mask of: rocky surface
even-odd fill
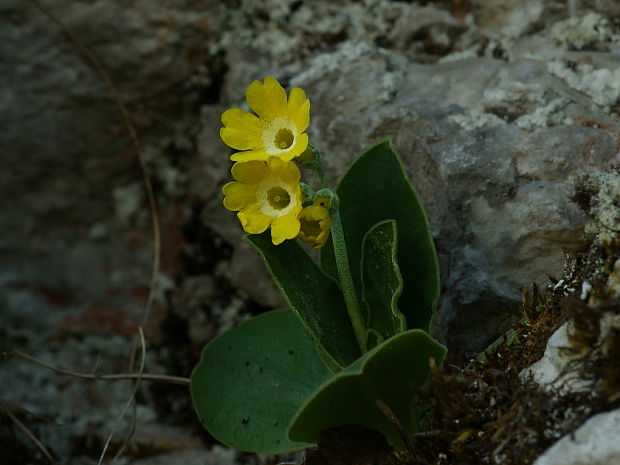
[[[444,286],[438,332],[451,346],[470,352],[481,349],[519,300],[521,287],[533,282],[545,285],[548,275],[561,274],[564,258],[560,241],[578,235],[586,220],[570,198],[578,175],[601,171],[619,161],[616,78],[620,63],[613,52],[618,49],[617,35],[605,17],[593,12],[576,20],[584,25],[578,31],[562,22],[562,13],[549,4],[531,2],[502,20],[498,31],[478,27],[470,15],[460,21],[440,9],[395,3],[369,2],[375,21],[360,38],[357,22],[342,41],[306,60],[301,71],[297,61],[284,60],[271,68],[278,77],[306,90],[312,99],[311,138],[325,153],[334,182],[357,154],[382,138],[391,138],[403,156],[412,180],[426,205],[440,256]],[[241,80],[231,69],[224,100],[239,105],[247,74]],[[248,63],[248,44],[257,47],[267,34],[252,42],[227,42],[227,55]],[[223,235],[235,236],[222,230],[236,227],[234,216],[222,212],[217,197],[207,211],[223,222],[218,227]],[[394,20],[389,36],[379,36],[373,26]],[[224,147],[210,144],[207,159],[217,160]],[[239,284],[253,296],[264,292],[254,287],[260,280]],[[276,58],[295,56],[300,44],[292,41],[288,52]],[[217,114],[212,114],[207,126],[217,125]],[[304,11],[302,7],[291,16],[291,24]],[[355,6],[349,6],[352,18],[356,18]]]
[[[620,428],[620,410],[615,410],[594,416],[586,422],[574,433],[561,439],[535,461],[533,465],[606,465],[620,462],[620,449],[617,439],[617,433]]]
[[[552,1],[502,2],[475,1],[425,5],[387,0],[297,2],[292,0],[202,2],[199,9],[190,1],[116,3],[52,0],[41,3],[89,46],[118,87],[138,128],[154,185],[162,231],[162,263],[153,312],[145,328],[148,353],[146,371],[188,376],[204,342],[248,316],[283,303],[256,256],[240,240],[241,230],[233,214],[222,209],[220,187],[229,177],[228,149],[219,141],[219,116],[226,107],[241,105],[246,84],[272,74],[288,86],[303,86],[312,101],[310,139],[324,151],[334,183],[358,153],[385,137],[393,139],[428,212],[441,263],[443,289],[437,333],[455,353],[473,353],[495,337],[516,308],[522,287],[561,273],[564,257],[561,246],[584,230],[585,217],[570,199],[581,176],[588,174],[608,190],[593,201],[612,223],[617,183],[596,177],[618,161],[620,76],[619,6],[608,0],[569,15],[565,3]],[[18,348],[55,365],[81,372],[124,372],[149,291],[154,244],[143,179],[127,129],[104,81],[57,24],[26,3],[10,0],[0,6],[0,154],[2,158],[0,226],[0,349]],[[95,463],[131,392],[128,384],[83,383],[13,357],[0,363],[0,401],[23,420],[63,463]],[[138,396],[137,429],[128,456],[140,463],[185,463],[192,457],[214,463],[256,463],[266,460],[221,450],[195,423],[184,388],[143,385]],[[0,421],[0,443],[12,445],[11,463],[42,463],[41,455],[6,415]]]
[[[544,355],[540,360],[521,372],[521,377],[525,380],[531,380],[538,384],[541,388],[560,395],[568,393],[575,393],[591,391],[595,388],[595,380],[585,378],[582,373],[584,368],[583,353],[574,348],[571,340],[576,332],[572,320],[561,326],[549,339]],[[600,348],[605,340],[612,338],[614,334],[620,332],[620,316],[611,312],[602,316],[599,322],[598,335],[596,346]]]

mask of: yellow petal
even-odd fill
[[[298,216],[301,226],[298,238],[304,241],[312,243],[315,249],[322,247],[326,242],[329,236],[331,223],[328,210],[321,206],[317,205],[313,205],[303,209]]]
[[[267,161],[267,165],[271,174],[278,177],[279,173],[282,169],[284,167],[285,161],[284,162],[281,158],[274,156],[270,156]]]
[[[300,171],[296,164],[292,162],[289,162],[284,164],[281,171],[283,180],[288,183],[298,183],[300,179],[301,175]]]
[[[250,84],[246,90],[246,100],[251,109],[258,114],[259,118],[272,119],[285,113],[287,104],[286,92],[275,78],[269,76],[264,79],[264,84],[259,81],[255,81]]]
[[[267,165],[272,176],[276,178],[280,179],[289,184],[295,184],[299,182],[301,174],[299,168],[293,162],[285,161],[278,157],[272,156],[267,161]]]
[[[239,130],[250,131],[257,133],[261,133],[262,124],[259,118],[255,115],[247,111],[237,108],[232,108],[227,110],[222,114],[221,119],[222,123],[227,127]]]
[[[299,133],[301,133],[306,130],[309,124],[310,110],[310,102],[303,90],[299,88],[293,88],[290,93],[287,106],[287,112],[291,120],[293,121],[297,128]]]
[[[291,89],[289,96],[287,105],[287,109],[291,112],[297,111],[297,110],[307,99],[305,92],[300,88],[296,87]]]
[[[262,142],[260,133],[255,133],[226,127],[220,128],[220,137],[225,144],[237,150],[258,149],[262,147]]]
[[[273,220],[271,227],[272,244],[278,245],[287,239],[294,239],[299,233],[300,227],[300,223],[296,216],[297,215],[287,215]]]
[[[259,234],[265,231],[269,226],[270,222],[270,218],[262,213],[258,204],[254,204],[242,209],[237,215],[245,231],[250,234]]]
[[[238,182],[230,182],[223,186],[222,190],[225,196],[223,203],[228,210],[237,211],[242,209],[257,202],[256,195],[256,185],[245,184]]]
[[[231,170],[233,177],[238,181],[248,184],[255,184],[259,182],[268,175],[268,169],[265,162],[253,160],[246,162],[239,162],[234,164]]]
[[[237,152],[231,155],[230,160],[238,162],[261,161],[266,161],[271,155],[263,150],[246,150],[248,151]]]
[[[324,246],[326,243],[329,237],[330,231],[329,229],[324,229],[315,240],[314,242],[313,249],[318,249]]]
[[[305,151],[308,146],[308,134],[304,133],[297,136],[292,146],[285,152],[278,154],[278,157],[288,161],[300,155]]]

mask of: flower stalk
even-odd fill
[[[349,265],[347,250],[341,221],[339,211],[339,202],[335,192],[332,201],[332,208],[330,209],[331,227],[331,234],[338,274],[349,317],[353,327],[356,339],[362,354],[367,353],[366,344],[366,330],[359,303],[355,289]]]
[[[310,144],[309,148],[312,153],[312,161],[305,162],[307,167],[316,171],[319,177],[322,188],[315,193],[315,197],[329,197],[330,201],[329,213],[331,225],[330,230],[339,280],[350,320],[352,324],[358,345],[362,354],[367,353],[366,334],[366,327],[351,274],[345,238],[339,211],[340,200],[337,194],[330,188],[324,168],[322,152]]]

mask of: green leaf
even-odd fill
[[[398,430],[386,417],[377,405],[377,400],[387,405],[396,417],[403,430],[409,435],[415,432],[414,392],[411,386],[421,387],[429,378],[429,358],[433,357],[438,365],[443,361],[446,349],[422,330],[414,329],[399,334],[389,339],[365,354],[356,362],[342,371],[334,375],[316,390],[300,409],[289,426],[288,436],[291,441],[317,442],[319,432],[330,427],[345,424],[357,424],[377,430],[385,434],[392,446],[401,449],[405,446]]]
[[[311,393],[331,375],[317,354],[304,329],[294,314],[288,309],[268,312],[244,322],[240,327],[220,335],[205,347],[201,359],[192,372],[190,387],[194,408],[206,429],[221,442],[237,449],[250,452],[277,453],[300,449],[309,446],[304,442],[290,442],[286,436],[286,429],[292,418]]]
[[[243,238],[256,249],[264,261],[273,279],[293,311],[297,315],[313,341],[317,346],[319,354],[329,368],[335,372],[359,358],[360,353],[342,294],[336,283],[324,273],[296,241],[286,241],[279,245],[273,245],[269,231],[259,235],[248,235]]]
[[[404,283],[403,291],[398,302],[400,311],[405,315],[408,328],[420,328],[430,332],[434,324],[439,288],[439,273],[436,253],[426,215],[420,202],[407,177],[398,154],[389,141],[384,141],[369,149],[355,161],[341,180],[337,190],[340,200],[340,212],[353,278],[358,296],[362,291],[362,274],[360,269],[363,237],[372,226],[385,219],[392,219],[396,221],[398,232],[398,262]],[[321,265],[324,271],[337,280],[337,272],[332,244],[328,242],[321,250]]]
[[[395,220],[385,220],[373,226],[365,235],[362,244],[362,298],[367,310],[367,328],[373,335],[377,337],[377,341],[369,340],[369,349],[392,336],[406,330],[406,323],[404,315],[398,310],[397,302],[403,288],[403,283],[397,261],[397,228]]]

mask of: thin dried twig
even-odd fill
[[[119,428],[122,420],[130,406],[135,402],[135,396],[139,387],[145,365],[146,353],[146,348],[143,330],[139,326],[139,334],[141,346],[141,360],[137,378],[134,384],[131,394],[112,431],[109,435],[106,441],[98,463],[98,465],[102,464],[108,449],[112,440]]]
[[[18,419],[8,407],[2,405],[2,410],[8,418],[10,418],[16,425],[20,429],[28,436],[30,440],[34,443],[50,462],[54,464],[57,463],[51,454],[47,449],[29,429]]]
[[[129,444],[136,430],[137,422],[137,407],[136,402],[132,402],[132,411],[131,424],[128,433],[126,434],[122,444],[118,449],[112,460],[112,463],[115,463],[118,458],[122,455]]]
[[[12,350],[9,355],[13,354],[27,360],[58,373],[89,380],[136,380],[139,378],[144,381],[155,381],[181,385],[190,385],[189,378],[176,376],[152,374],[133,374],[129,373],[105,375],[91,374],[80,373],[56,367],[32,356],[18,350]]]

